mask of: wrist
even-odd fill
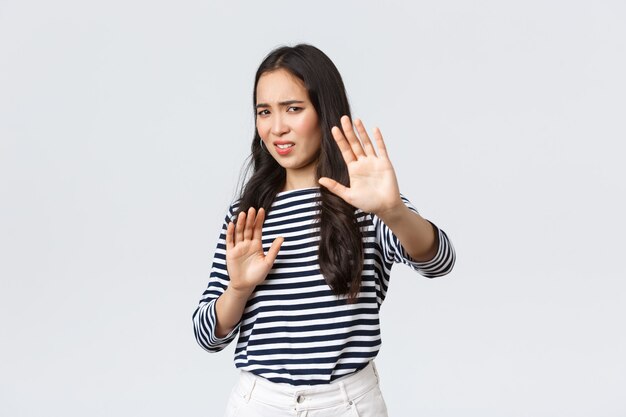
[[[254,291],[255,287],[246,287],[242,288],[236,287],[229,285],[225,292],[228,292],[231,297],[238,300],[247,301]]]
[[[407,209],[406,205],[400,200],[390,207],[384,210],[375,213],[384,223],[388,225],[398,219],[402,218],[408,208]]]

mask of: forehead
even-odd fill
[[[308,100],[308,93],[303,81],[289,72],[283,69],[280,69],[264,73],[258,80],[256,91],[257,102],[271,103],[293,99]]]

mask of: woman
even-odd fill
[[[380,349],[379,310],[387,291],[391,266],[400,261],[428,278],[448,274],[455,263],[455,251],[445,232],[423,217],[400,191],[380,130],[373,131],[379,154],[360,120],[352,124],[349,106],[341,76],[332,61],[320,50],[308,44],[276,48],[264,59],[256,73],[253,96],[257,127],[252,144],[252,175],[240,192],[240,197],[229,206],[218,242],[208,285],[192,318],[197,342],[209,352],[220,351],[238,336],[234,361],[241,374],[227,405],[227,416],[387,416],[373,360]]]

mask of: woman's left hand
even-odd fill
[[[319,183],[353,206],[367,212],[380,215],[403,205],[400,195],[396,175],[388,156],[380,129],[375,128],[373,133],[376,140],[379,155],[377,155],[373,145],[360,119],[355,119],[355,125],[361,141],[356,135],[349,117],[345,115],[340,118],[345,137],[340,128],[333,126],[331,131],[338,145],[347,166],[351,187],[347,187],[328,177],[320,177]]]

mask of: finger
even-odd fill
[[[234,245],[233,238],[234,238],[233,234],[234,230],[234,224],[231,220],[231,222],[229,222],[227,226],[226,237],[226,245],[227,251],[232,249]]]
[[[347,115],[341,116],[341,122],[344,134],[350,145],[357,159],[362,156],[366,156],[361,143],[355,133],[350,119]]]
[[[263,207],[261,207],[258,211],[256,218],[255,223],[254,233],[252,239],[255,240],[262,240],[262,229],[264,221],[265,215],[265,211]]]
[[[284,241],[284,237],[280,236],[273,241],[271,246],[267,253],[265,260],[265,261],[271,265],[273,265],[281,246]]]
[[[253,235],[253,230],[255,219],[255,211],[254,207],[250,207],[248,210],[246,223],[245,226],[244,232],[243,234],[244,240],[251,240]]]
[[[341,130],[338,127],[334,126],[331,129],[331,133],[335,139],[338,146],[346,163],[347,164],[357,159],[352,150],[351,146],[345,138]]]
[[[364,125],[361,119],[355,119],[355,125],[360,138],[363,143],[363,147],[366,155],[369,156],[376,156],[376,152],[372,142],[369,137],[366,130]]]
[[[380,129],[376,126],[373,133],[376,140],[377,147],[379,152],[379,156],[384,158],[389,159],[386,147]]]
[[[347,201],[347,197],[349,188],[338,182],[330,178],[326,177],[321,177],[318,181],[319,183],[344,200]]]
[[[245,212],[243,212],[243,211],[239,213],[237,220],[235,231],[235,245],[240,242],[243,241],[243,234],[246,217]]]

